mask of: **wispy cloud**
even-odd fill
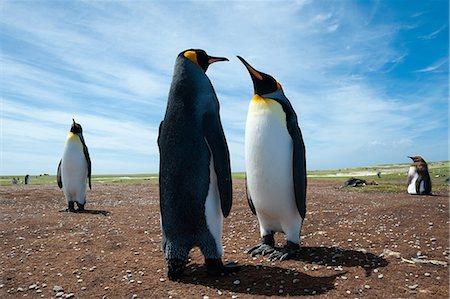
[[[420,39],[426,40],[430,40],[435,38],[443,31],[448,28],[448,25],[445,25],[427,35],[419,36]]]
[[[221,102],[221,116],[230,149],[233,171],[244,170],[244,132],[247,108],[253,92],[250,76],[234,55],[242,55],[258,69],[274,76],[282,83],[286,94],[297,111],[307,146],[308,168],[327,168],[393,162],[403,159],[405,151],[412,151],[420,140],[438,136],[442,137],[448,128],[444,95],[448,93],[447,80],[428,76],[448,75],[448,59],[435,58],[436,63],[424,68],[417,65],[416,81],[390,76],[395,67],[409,63],[413,49],[396,46],[396,40],[408,27],[395,19],[378,19],[379,2],[363,5],[357,2],[297,1],[282,2],[278,5],[268,2],[216,2],[70,1],[62,8],[53,1],[26,2],[20,1],[3,1],[1,28],[2,50],[1,54],[2,134],[3,157],[1,173],[54,173],[55,165],[60,158],[66,135],[73,117],[83,125],[96,173],[157,172],[159,156],[156,141],[159,123],[163,119],[176,54],[187,48],[204,48],[209,54],[229,57],[230,61],[211,66],[207,71]],[[445,27],[428,34],[427,42],[436,42]],[[433,150],[432,158],[442,159],[446,152]],[[427,147],[421,145],[424,152],[432,152],[433,142]]]
[[[443,72],[448,72],[448,57],[441,59],[440,60],[425,68],[414,71],[417,73],[438,72],[438,71]]]

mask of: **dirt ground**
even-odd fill
[[[418,196],[396,193],[365,193],[336,188],[340,181],[309,180],[307,215],[302,231],[301,252],[293,260],[270,262],[263,257],[251,257],[245,251],[259,242],[258,222],[246,204],[244,180],[234,180],[234,201],[231,214],[224,222],[224,261],[235,261],[243,266],[240,272],[217,278],[207,278],[202,256],[198,249],[191,250],[191,260],[181,281],[172,282],[167,279],[166,266],[160,246],[161,236],[160,230],[158,186],[154,183],[140,184],[96,184],[88,194],[87,210],[109,210],[108,216],[102,214],[58,212],[66,206],[61,192],[56,185],[0,187],[0,298],[181,298],[261,298],[271,296],[277,297],[352,298],[449,298],[449,195]],[[280,247],[285,243],[284,236],[280,234],[275,237]]]

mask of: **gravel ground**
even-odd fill
[[[433,196],[413,196],[401,193],[357,192],[351,189],[336,189],[343,182],[323,180],[309,180],[308,210],[302,233],[301,250],[294,259],[280,262],[269,262],[263,257],[250,257],[245,250],[259,242],[259,231],[256,218],[247,207],[244,180],[234,180],[234,202],[231,214],[224,222],[224,261],[236,261],[243,266],[240,272],[217,278],[207,278],[202,256],[198,249],[191,250],[191,260],[182,279],[176,283],[167,280],[165,263],[160,246],[161,237],[159,217],[158,186],[154,184],[96,184],[88,194],[87,208],[99,213],[74,213],[58,212],[66,207],[62,192],[55,186],[7,186],[0,189],[0,298],[203,298],[260,298],[269,296],[331,298],[449,298],[449,193]],[[284,236],[280,234],[275,236],[279,246],[285,244]],[[101,211],[110,212],[106,217]]]

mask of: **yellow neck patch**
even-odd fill
[[[72,132],[69,132],[68,137],[67,135],[67,140],[74,141],[78,141],[80,140],[78,135]]]
[[[284,123],[286,122],[286,115],[280,103],[272,99],[266,98],[264,98],[258,95],[254,95],[250,103],[249,110],[249,114],[261,115],[262,114],[268,115],[271,114],[276,115],[279,120]]]
[[[197,55],[195,51],[185,51],[183,55],[188,59],[198,65],[199,65],[197,59]]]

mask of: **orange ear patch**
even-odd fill
[[[197,56],[196,52],[194,51],[185,51],[183,55],[188,59],[192,61],[193,62],[198,65]]]

